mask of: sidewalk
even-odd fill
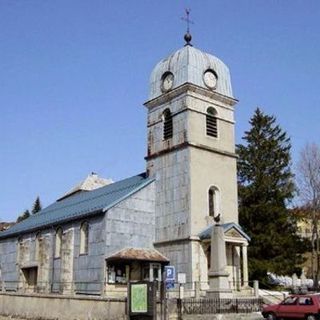
[[[262,320],[264,319],[259,311],[254,313],[246,314],[224,314],[212,315],[214,314],[208,315],[184,315],[182,319],[185,320]]]

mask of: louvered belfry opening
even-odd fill
[[[164,120],[163,127],[163,139],[166,140],[172,138],[173,134],[173,130],[172,115],[169,109],[166,109],[163,113],[163,122]]]
[[[206,133],[208,136],[217,137],[218,137],[217,116],[216,118],[216,115],[217,113],[215,109],[211,107],[210,106],[207,110],[206,121]]]

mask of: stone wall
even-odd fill
[[[125,298],[106,298],[87,296],[76,296],[78,297],[55,295],[46,295],[7,293],[0,293],[0,316],[10,316],[10,318],[42,319],[53,320],[53,319],[66,320],[74,319],[81,320],[127,320],[127,303]],[[259,320],[263,318],[260,312],[245,314],[231,314],[183,315],[179,318],[176,299],[170,299],[167,303],[167,320],[176,320],[180,319],[185,320]],[[164,319],[164,308],[158,301],[157,306],[157,320]]]
[[[94,297],[71,297],[55,295],[37,295],[1,294],[0,292],[0,314],[12,317],[21,317],[29,319],[51,319],[68,320],[72,319],[83,320],[91,319],[100,320],[104,319],[113,320],[123,320],[127,319],[126,314],[126,299],[110,299]]]

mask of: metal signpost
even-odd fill
[[[175,284],[176,276],[175,267],[173,266],[165,266],[165,279],[166,289],[170,289],[174,288]]]

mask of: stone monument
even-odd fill
[[[226,270],[227,263],[226,250],[224,235],[224,231],[223,227],[220,223],[220,214],[215,219],[216,223],[213,227],[212,231],[211,242],[211,267],[209,271],[209,289],[207,293],[208,297],[221,298],[232,298],[232,291],[230,288],[228,280],[229,273]]]

